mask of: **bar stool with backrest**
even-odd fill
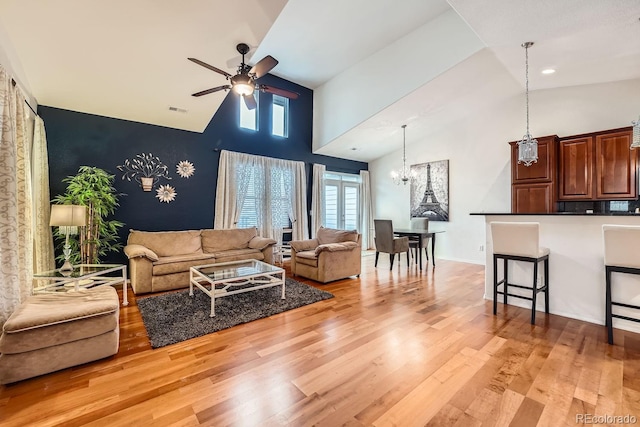
[[[635,322],[640,322],[639,318],[632,318],[618,314],[613,314],[613,306],[618,306],[633,309],[640,310],[640,306],[612,301],[612,272],[640,275],[640,258],[638,255],[638,248],[640,248],[640,226],[627,226],[603,224],[604,253],[604,258],[606,281],[606,309],[605,319],[608,335],[608,343],[613,345],[613,328],[612,321],[614,317]]]
[[[493,245],[493,314],[497,315],[497,304],[498,294],[503,294],[503,302],[506,306],[509,296],[532,301],[531,324],[535,324],[537,293],[544,292],[545,302],[545,313],[549,314],[549,248],[539,247],[539,223],[529,222],[490,222]],[[508,283],[508,261],[519,261],[533,263],[533,286],[526,286]],[[538,288],[538,266],[540,261],[544,261],[544,285]],[[530,297],[523,295],[509,293],[509,287],[531,290],[533,295]],[[498,262],[501,258],[503,262],[503,279],[498,281]],[[499,285],[503,285],[503,291],[498,291]]]

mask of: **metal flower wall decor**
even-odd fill
[[[160,161],[159,157],[155,156],[150,153],[147,154],[143,153],[135,156],[132,160],[126,159],[123,165],[116,166],[120,171],[124,172],[122,179],[138,182],[145,191],[150,191],[156,183],[157,184],[160,178],[164,178],[170,180],[168,167]]]
[[[160,202],[164,202],[168,203],[175,200],[177,193],[175,190],[175,188],[167,184],[168,185],[161,185],[156,191],[156,198],[158,198]]]
[[[194,174],[195,170],[193,163],[190,162],[186,160],[183,160],[178,163],[176,167],[176,171],[179,176],[183,178],[188,178],[192,176]]]

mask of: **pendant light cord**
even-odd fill
[[[403,131],[403,177],[401,178],[406,178],[406,125],[402,125]]]
[[[525,71],[526,93],[526,123],[527,135],[530,135],[529,124],[529,92],[528,61],[528,50],[529,46],[528,43],[525,47]]]

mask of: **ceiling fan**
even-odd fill
[[[223,75],[231,84],[219,86],[192,94],[192,96],[197,97],[224,90],[232,90],[242,96],[248,109],[254,109],[258,106],[253,92],[257,89],[263,92],[275,94],[291,99],[297,99],[299,94],[291,91],[257,83],[256,81],[275,67],[279,63],[276,59],[269,55],[260,60],[252,67],[246,63],[244,58],[250,49],[246,43],[241,43],[236,46],[237,51],[242,55],[242,59],[241,63],[238,67],[236,75],[232,75],[225,71],[194,58],[187,58],[191,61],[206,68]]]

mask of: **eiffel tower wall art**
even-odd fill
[[[410,195],[410,200],[411,218],[428,218],[432,221],[449,221],[449,160],[443,160],[410,166],[411,175],[417,178],[411,182]]]

